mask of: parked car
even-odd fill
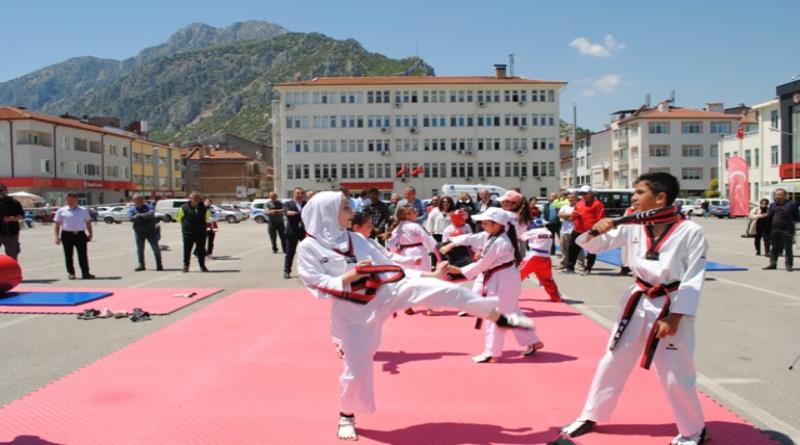
[[[179,209],[185,204],[189,202],[185,197],[184,199],[163,199],[159,201],[156,205],[155,209],[157,213],[163,214],[163,222],[171,222],[176,220],[176,216]]]
[[[695,202],[695,206],[694,215],[699,216],[703,216],[703,211],[701,206],[703,201],[709,201],[709,211],[714,207],[729,207],[729,199],[713,198],[700,198]]]
[[[98,219],[103,220],[106,224],[111,224],[115,223],[120,224],[124,221],[129,221],[128,211],[126,206],[116,206],[102,212],[98,212]]]
[[[259,224],[263,224],[267,222],[268,218],[264,210],[260,209],[257,209],[253,210],[249,218]]]
[[[244,212],[233,210],[228,210],[216,205],[212,205],[212,208],[215,214],[215,220],[219,221],[224,220],[230,223],[238,223],[248,218]]]
[[[710,215],[721,219],[724,218],[731,218],[730,212],[730,208],[728,204],[723,205],[719,205],[717,206],[711,205],[709,208]]]

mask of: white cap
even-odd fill
[[[499,208],[495,207],[490,207],[483,212],[472,216],[472,220],[477,221],[492,221],[504,225],[506,225],[509,221],[507,212]]]
[[[589,185],[584,185],[579,188],[579,192],[582,193],[589,193],[593,191],[592,187]]]

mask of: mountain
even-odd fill
[[[290,33],[278,25],[254,21],[238,23],[221,29],[201,24],[192,24],[176,32],[166,43],[142,50],[136,57],[122,61],[86,57],[69,60],[0,84],[0,104],[18,105],[53,114],[94,115],[115,115],[123,121],[148,120],[152,138],[163,140],[180,140],[221,131],[233,133],[252,139],[268,138],[271,101],[275,96],[271,85],[277,82],[326,76],[433,75],[433,69],[419,58],[392,59],[366,50],[355,40],[338,40],[316,33]]]

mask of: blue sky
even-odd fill
[[[585,1],[567,2],[462,0],[457,2],[404,0],[400,2],[364,1],[279,1],[139,0],[135,2],[69,1],[42,1],[32,8],[30,2],[13,2],[3,6],[0,40],[6,42],[0,70],[0,82],[69,58],[84,55],[121,59],[135,55],[140,49],[163,42],[177,29],[195,21],[220,26],[251,19],[266,20],[300,32],[320,32],[336,38],[354,38],[371,51],[394,57],[414,56],[418,44],[420,55],[442,75],[491,75],[493,63],[506,63],[508,53],[516,53],[516,74],[531,78],[566,80],[570,83],[562,95],[562,117],[571,121],[571,104],[578,104],[578,125],[596,130],[607,124],[610,111],[641,106],[645,93],[651,93],[654,102],[667,97],[675,89],[678,106],[701,107],[706,101],[723,101],[726,105],[757,103],[774,97],[776,85],[789,81],[791,75],[800,74],[800,2],[793,0],[771,2],[737,1]]]

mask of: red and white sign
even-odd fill
[[[728,193],[730,205],[730,216],[747,216],[749,213],[750,192],[749,179],[749,170],[746,160],[741,157],[732,157],[727,160],[728,182]]]
[[[796,179],[800,179],[800,162],[796,163],[788,163],[780,164],[779,168],[780,176],[781,180]]]
[[[95,181],[84,181],[84,188],[104,188],[103,182]]]
[[[79,179],[50,178],[38,177],[14,177],[12,178],[0,178],[0,182],[4,183],[9,187],[49,188],[54,189],[68,189],[77,190],[89,188],[96,189],[134,190],[138,187],[135,183],[128,181],[91,181]]]

